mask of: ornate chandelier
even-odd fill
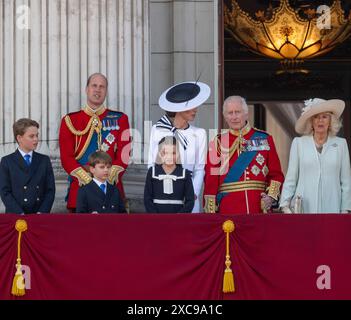
[[[271,58],[280,59],[282,69],[279,73],[286,72],[307,72],[307,70],[301,69],[301,65],[305,59],[313,58],[324,54],[330,51],[349,37],[351,33],[351,11],[347,19],[345,17],[340,0],[334,1],[331,7],[322,16],[318,16],[317,11],[311,8],[304,10],[305,17],[300,16],[299,10],[293,9],[290,5],[288,0],[280,0],[280,6],[274,9],[271,7],[264,11],[258,11],[255,13],[256,21],[240,8],[236,0],[231,0],[231,8],[225,5],[224,12],[224,27],[238,42],[244,45],[254,52]]]

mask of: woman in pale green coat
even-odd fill
[[[345,107],[345,103],[341,100],[326,100],[315,98],[305,102],[305,107],[301,116],[298,120],[295,126],[295,130],[304,136],[294,139],[291,146],[288,171],[285,180],[281,196],[280,205],[282,212],[287,213],[294,211],[298,213],[342,213],[351,212],[351,179],[350,160],[348,148],[346,140],[336,136],[341,127],[341,122],[339,119]]]

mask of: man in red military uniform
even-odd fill
[[[108,109],[103,105],[107,92],[108,81],[104,75],[97,73],[89,77],[86,88],[87,100],[87,104],[81,111],[70,113],[62,118],[59,136],[59,141],[62,166],[69,175],[70,184],[68,193],[67,204],[67,208],[74,213],[76,206],[76,201],[79,185],[84,185],[90,182],[92,178],[88,172],[87,167],[89,155],[98,150],[106,151],[111,157],[113,161],[109,178],[109,182],[116,185],[122,197],[125,201],[125,196],[122,183],[122,177],[128,165],[130,154],[130,138],[129,123],[127,115],[121,112]]]
[[[278,204],[279,198],[284,177],[274,143],[272,138],[268,133],[251,127],[248,121],[248,107],[243,97],[233,96],[226,99],[223,106],[224,117],[230,129],[226,133],[217,135],[214,140],[210,142],[205,169],[204,202],[204,212],[213,213],[217,212],[225,214],[256,213],[269,212],[274,204]]]

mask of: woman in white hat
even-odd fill
[[[171,87],[162,94],[159,99],[159,105],[166,113],[152,128],[150,138],[150,142],[148,162],[148,167],[151,167],[155,162],[158,151],[158,144],[161,139],[167,136],[174,136],[177,140],[179,144],[181,162],[184,168],[192,172],[192,178],[196,201],[192,212],[197,213],[201,211],[199,202],[204,176],[204,168],[206,160],[207,146],[207,135],[204,129],[195,127],[189,123],[195,119],[198,107],[204,103],[209,97],[211,92],[209,86],[200,82],[184,82]]]
[[[336,136],[341,127],[340,117],[346,104],[341,100],[325,100],[316,98],[305,101],[305,107],[295,126],[295,131],[303,136],[294,139],[291,146],[288,170],[283,187],[280,203],[280,207],[285,214],[293,211],[297,213],[345,213],[351,211],[351,176],[349,152],[346,140]]]

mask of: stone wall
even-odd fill
[[[59,163],[58,134],[61,117],[66,113],[79,110],[85,102],[85,86],[88,75],[95,72],[101,72],[107,75],[109,82],[109,93],[105,104],[126,113],[129,117],[133,136],[133,154],[130,165],[124,177],[126,193],[131,202],[131,212],[142,212],[144,184],[146,173],[145,155],[148,151],[148,140],[150,127],[163,114],[158,105],[158,98],[165,89],[177,82],[200,79],[210,85],[212,92],[210,99],[199,110],[195,125],[209,129],[216,127],[218,114],[216,104],[218,76],[217,39],[217,0],[68,0],[0,0],[0,56],[0,158],[16,149],[12,134],[12,125],[15,120],[24,117],[30,117],[40,122],[40,145],[37,151],[50,155],[55,172],[57,191],[53,212],[64,212],[67,187],[67,176]],[[30,24],[24,28],[26,12],[30,14]],[[0,213],[4,209],[0,200]]]

